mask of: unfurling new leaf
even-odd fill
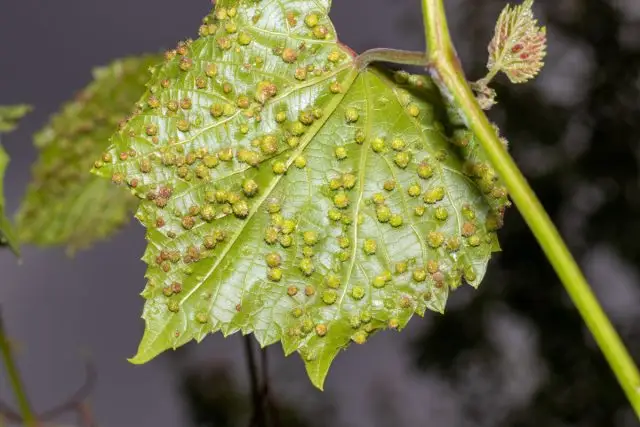
[[[501,71],[506,74],[512,83],[523,83],[535,77],[544,65],[543,60],[546,54],[546,27],[539,27],[532,10],[533,0],[525,0],[521,5],[515,6],[506,5],[501,13],[496,24],[494,35],[489,45],[489,58],[487,66],[491,76]]]
[[[5,213],[4,184],[4,175],[10,159],[0,144],[0,246],[9,246],[16,255],[19,255],[19,245],[14,235],[13,229]],[[29,112],[31,111],[31,107],[27,105],[17,105],[13,106],[0,106],[0,134],[9,132],[15,129],[20,119]]]
[[[507,199],[494,171],[487,165],[468,131],[459,130],[454,137],[438,90],[428,78],[401,73],[391,76],[373,67],[359,68],[351,51],[340,44],[328,16],[330,0],[220,0],[200,28],[200,39],[183,42],[166,54],[166,62],[153,70],[153,77],[133,116],[112,138],[112,144],[93,171],[119,185],[127,186],[141,199],[136,216],[147,229],[148,246],[143,258],[148,265],[144,314],[146,329],[133,363],[145,363],[162,352],[217,331],[254,333],[262,347],[280,341],[286,353],[300,352],[312,382],[321,389],[333,358],[352,342],[362,344],[378,330],[403,328],[414,313],[423,314],[428,309],[443,312],[448,293],[465,282],[477,287],[484,276],[491,251],[498,248],[495,234]]]
[[[96,69],[93,73],[94,80],[63,107],[35,137],[35,145],[38,149],[39,157],[32,170],[32,179],[18,215],[18,235],[22,241],[45,246],[52,245],[66,245],[70,253],[88,246],[95,241],[109,236],[129,219],[137,204],[136,198],[89,173],[94,161],[107,148],[112,131],[131,111],[133,105],[144,92],[149,76],[148,68],[162,60],[159,55],[117,60],[108,66]],[[127,156],[136,157],[132,150]]]

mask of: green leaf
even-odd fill
[[[13,228],[5,214],[4,183],[4,179],[5,171],[9,162],[9,158],[1,144],[0,147],[0,246],[9,246],[14,253],[19,257],[19,246],[14,234]],[[19,120],[26,114],[31,111],[31,107],[27,105],[18,105],[14,106],[0,106],[0,134],[12,131],[16,128]]]
[[[376,68],[356,68],[351,51],[338,43],[328,15],[329,2],[316,0],[219,1],[213,14],[204,19],[198,40],[181,43],[156,70],[136,113],[112,139],[109,162],[94,170],[118,184],[138,184],[131,190],[142,199],[136,216],[147,229],[148,246],[143,259],[149,265],[144,293],[146,329],[133,363],[145,363],[163,351],[194,340],[200,341],[211,332],[254,334],[263,347],[281,340],[285,353],[301,353],[312,381],[320,389],[336,354],[352,342],[363,343],[375,332],[387,328],[402,329],[413,315],[431,309],[442,313],[450,291],[467,282],[476,287],[484,275],[496,235],[484,225],[492,209],[472,178],[463,174],[464,156],[475,155],[475,147],[465,154],[445,136],[449,123],[439,94],[430,79],[400,73],[393,78]],[[120,152],[137,151],[137,158],[118,159]]]
[[[19,120],[32,110],[32,106],[26,105],[2,106],[0,104],[0,133],[6,133],[14,130],[17,126]]]
[[[150,66],[161,61],[161,56],[149,55],[118,60],[107,66],[94,70],[92,82],[63,107],[35,137],[35,144],[40,155],[32,170],[32,178],[18,215],[18,233],[22,241],[43,246],[54,245],[66,245],[70,253],[87,247],[96,241],[107,237],[128,221],[137,204],[137,199],[126,192],[89,173],[94,161],[109,145],[109,137],[131,110],[133,105],[144,92]],[[134,156],[135,152],[128,152],[128,156]]]

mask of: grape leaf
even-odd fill
[[[427,308],[442,313],[449,292],[465,282],[477,287],[484,275],[491,251],[496,247],[495,232],[484,223],[496,211],[476,183],[477,179],[463,174],[463,166],[478,147],[472,144],[462,151],[446,136],[449,122],[439,93],[429,78],[400,73],[394,77],[376,68],[356,66],[352,51],[339,44],[328,16],[329,0],[220,0],[200,28],[200,39],[183,42],[166,54],[166,62],[155,69],[149,87],[130,120],[112,138],[108,161],[93,171],[129,188],[142,199],[136,216],[147,229],[148,246],[142,259],[148,264],[144,311],[146,329],[133,363],[145,363],[162,352],[220,330],[225,336],[235,332],[253,333],[263,347],[281,340],[285,353],[301,353],[313,384],[320,388],[337,353],[352,342],[363,343],[377,330],[403,328],[414,312],[423,315]],[[135,158],[120,156],[133,150],[138,154]],[[484,177],[486,169],[473,170]]]
[[[93,159],[101,155],[108,146],[110,136],[118,123],[124,120],[134,104],[144,92],[150,66],[163,60],[158,54],[117,60],[107,66],[93,70],[93,81],[62,108],[34,138],[40,156],[32,169],[32,178],[18,214],[18,234],[22,241],[43,246],[54,245],[66,245],[70,253],[87,247],[95,241],[109,236],[129,219],[137,204],[137,198],[99,178],[88,173],[92,166]]]
[[[14,234],[13,228],[5,214],[4,183],[4,176],[6,168],[9,162],[9,158],[1,144],[0,147],[0,246],[9,246],[14,253],[19,257],[19,246]],[[0,106],[0,134],[9,132],[15,129],[19,120],[26,114],[31,111],[31,107],[27,105],[17,105],[13,106]]]

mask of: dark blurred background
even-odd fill
[[[271,396],[280,426],[343,426],[562,427],[638,426],[631,409],[592,338],[515,208],[510,210],[500,236],[504,252],[494,257],[481,290],[461,289],[453,294],[445,316],[430,314],[424,319],[415,318],[403,333],[381,332],[365,346],[352,347],[336,359],[323,393],[312,388],[296,355],[285,360],[278,345],[269,349]],[[636,360],[640,360],[640,176],[640,2],[636,0],[536,0],[535,12],[548,27],[549,53],[542,75],[530,85],[512,86],[500,77],[495,85],[500,103],[489,113],[511,142],[511,151],[561,231]],[[251,413],[250,390],[242,337],[213,337],[163,355],[145,366],[133,366],[125,360],[134,353],[143,329],[141,314],[144,265],[139,259],[144,249],[143,228],[134,222],[112,239],[69,260],[62,249],[25,248],[21,266],[8,251],[0,254],[0,298],[8,330],[17,345],[19,361],[34,406],[40,411],[56,405],[82,384],[87,355],[97,369],[98,379],[89,399],[98,424],[105,427],[246,426]],[[31,103],[36,108],[17,131],[2,140],[13,160],[7,173],[8,212],[15,211],[25,190],[36,153],[29,138],[63,102],[90,80],[90,69],[118,57],[165,49],[194,34],[209,5],[209,0],[70,0],[51,2],[32,0],[0,0],[0,104]],[[357,51],[383,46],[417,50],[424,49],[419,0],[335,0],[332,14],[341,39]],[[470,80],[483,76],[487,46],[504,0],[447,0],[454,39]],[[0,377],[0,400],[13,401],[4,373]],[[70,425],[76,420],[70,415],[59,420]]]

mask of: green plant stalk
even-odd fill
[[[634,362],[619,336],[596,299],[586,280],[551,220],[514,161],[502,145],[490,123],[478,104],[468,84],[450,38],[445,12],[442,0],[422,0],[423,15],[431,75],[444,93],[449,95],[458,107],[489,157],[494,168],[503,179],[511,197],[544,251],[616,376],[636,414],[640,419],[640,376]]]
[[[26,427],[35,427],[38,425],[37,420],[32,410],[20,377],[19,372],[14,360],[10,344],[7,338],[1,311],[0,312],[0,352],[9,378],[10,384],[19,407],[20,414]]]

